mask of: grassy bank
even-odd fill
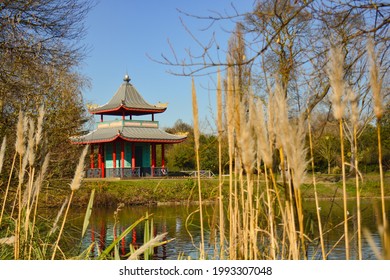
[[[139,205],[163,203],[192,203],[198,201],[198,197],[197,180],[193,178],[177,178],[173,179],[149,179],[117,180],[84,180],[81,187],[75,194],[72,206],[85,207],[88,203],[89,197],[92,189],[96,189],[95,200],[94,205],[99,207],[112,206],[116,206],[120,203],[127,205]],[[62,204],[69,194],[68,185],[70,181],[63,180],[61,181],[53,181],[44,188],[43,197],[44,204],[48,207],[56,207]],[[338,180],[338,176],[331,176],[323,175],[318,177],[317,189],[319,198],[323,199],[342,198],[342,182]],[[361,196],[367,198],[380,196],[380,182],[377,174],[368,174],[363,180],[361,186]],[[212,201],[218,198],[218,179],[202,179],[202,199],[206,201]],[[302,199],[314,199],[314,189],[312,184],[308,183],[302,185]],[[353,177],[347,181],[347,194],[350,199],[356,197],[355,182]],[[386,176],[386,184],[385,195],[390,197],[390,176]],[[223,190],[224,199],[228,197],[228,180],[226,179]]]

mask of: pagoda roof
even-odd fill
[[[166,104],[153,105],[146,102],[134,86],[130,83],[130,79],[128,75],[126,75],[123,82],[117,91],[111,99],[105,104],[97,107],[91,108],[89,110],[91,114],[119,115],[144,115],[148,114],[161,113],[165,111],[167,107]]]
[[[119,128],[117,127],[98,128],[83,136],[74,137],[70,138],[73,144],[87,144],[102,143],[111,142],[119,138],[129,142],[159,143],[179,143],[185,140],[187,137],[183,135],[178,135],[170,134],[158,128],[152,127],[133,127],[123,126]]]

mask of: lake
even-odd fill
[[[81,249],[87,248],[93,242],[97,243],[92,253],[96,254],[98,250],[103,250],[124,230],[147,213],[152,214],[154,233],[159,234],[167,232],[167,239],[172,241],[165,245],[155,248],[154,259],[199,259],[198,246],[200,239],[200,234],[198,206],[194,205],[160,205],[158,206],[143,206],[123,207],[118,213],[116,220],[117,224],[115,233],[113,229],[115,221],[114,214],[116,209],[104,208],[94,208],[87,233],[84,238],[80,240],[82,226],[84,218],[84,209],[73,209],[67,223],[71,242],[71,247],[75,248],[74,244],[80,243]],[[339,225],[343,218],[342,200],[329,201],[324,199],[320,204],[324,232],[328,231],[325,236],[326,250],[329,254],[327,259],[345,259],[343,232],[343,224]],[[380,199],[363,199],[361,203],[363,227],[369,230],[376,245],[380,248],[381,244],[377,226],[380,210]],[[119,247],[121,255],[128,253],[130,244],[137,246],[142,245],[143,239],[144,223],[138,226],[120,242]],[[350,259],[357,259],[357,246],[356,235],[357,225],[354,217],[356,201],[352,199],[348,201],[348,210],[352,216],[349,223],[351,247]],[[204,218],[204,224],[207,229],[213,228],[218,218],[218,205],[208,204],[203,206]],[[315,202],[310,200],[304,202],[304,214],[307,222],[318,237],[315,207]],[[208,230],[205,234],[207,256],[211,259],[218,259],[214,254],[215,248],[215,230]],[[314,242],[308,248],[308,259],[321,259],[321,248]],[[363,259],[371,260],[376,258],[372,249],[363,238]],[[390,200],[387,200],[387,209],[389,209]]]

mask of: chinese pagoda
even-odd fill
[[[179,143],[185,140],[187,136],[170,134],[160,129],[159,124],[155,119],[155,114],[162,113],[168,108],[163,104],[152,105],[146,102],[136,89],[130,82],[129,76],[125,74],[124,81],[109,102],[101,106],[89,108],[90,113],[96,115],[100,115],[100,119],[95,130],[85,135],[71,138],[73,144],[90,144],[90,167],[86,171],[86,178],[107,178],[112,177],[125,178],[149,176],[154,177],[163,176],[167,174],[164,155],[165,145]],[[149,114],[152,120],[135,120],[134,116],[144,116]],[[160,145],[161,157],[161,166],[157,162],[157,146]],[[104,115],[118,116],[117,120],[104,121]]]

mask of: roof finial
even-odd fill
[[[128,83],[129,83],[131,79],[130,78],[128,74],[125,75],[123,80]]]

